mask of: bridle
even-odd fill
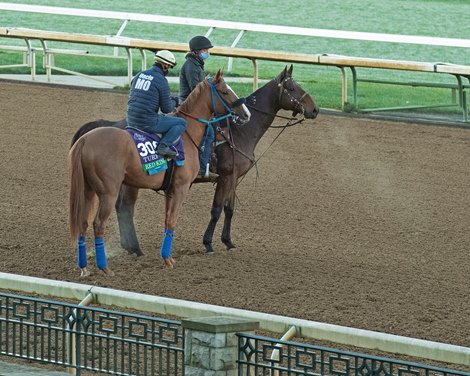
[[[294,116],[288,117],[262,110],[254,106],[254,105],[246,104],[247,107],[261,113],[283,119],[288,120],[288,121],[285,125],[277,126],[270,125],[269,128],[280,128],[284,129],[295,125],[301,123],[306,119],[304,115],[305,109],[302,103],[303,99],[309,94],[306,92],[299,98],[294,97],[285,86],[285,82],[286,83],[293,78],[291,77],[287,77],[277,84],[279,88],[278,102],[281,103],[283,95],[286,95],[290,101],[295,103],[295,105],[292,111],[293,111]],[[254,104],[256,104],[256,97],[252,96],[251,99]],[[299,119],[295,117],[298,113],[302,114],[302,118]]]
[[[191,115],[185,112],[180,109],[178,111],[186,116],[198,121],[206,126],[228,119],[232,119],[236,123],[239,117],[233,110],[234,107],[238,107],[246,102],[246,98],[238,98],[230,105],[224,100],[217,89],[218,83],[214,83],[212,77],[207,78],[209,83],[211,91],[211,97],[214,117],[208,119],[198,118]],[[227,113],[222,115],[217,112],[216,98],[220,101]],[[200,150],[199,144],[198,146],[187,131],[186,132],[192,143]]]
[[[281,104],[282,96],[285,95],[290,99],[290,101],[295,103],[294,109],[293,110],[294,114],[299,113],[303,114],[304,115],[305,110],[302,103],[303,99],[307,96],[307,92],[303,92],[305,93],[299,98],[298,99],[291,95],[288,89],[286,89],[285,84],[289,81],[293,81],[292,77],[286,77],[282,82],[278,83],[279,91],[279,95],[278,100]]]
[[[294,117],[288,117],[265,111],[255,107],[252,105],[246,104],[249,108],[254,110],[271,116],[280,118],[288,120],[287,124],[280,126],[276,126],[270,125],[269,128],[280,128],[280,131],[270,144],[258,158],[254,159],[237,149],[235,150],[239,152],[251,161],[251,165],[247,172],[253,168],[253,166],[257,166],[258,162],[282,134],[286,128],[302,123],[305,119],[304,113],[305,109],[301,101],[309,94],[306,92],[299,98],[294,97],[285,86],[285,82],[286,83],[293,78],[291,77],[287,77],[277,84],[279,88],[279,92],[278,99],[280,105],[283,97],[281,96],[286,95],[290,101],[295,103],[293,110]],[[299,112],[303,117],[299,119],[294,116]],[[252,96],[251,98],[254,104],[256,104],[256,97]],[[237,184],[241,182],[246,174],[245,174],[241,180]],[[231,146],[232,150],[235,147]]]
[[[213,83],[212,77],[210,77],[207,79],[210,85],[211,93],[211,97],[214,116],[209,119],[197,118],[185,112],[178,109],[178,111],[187,116],[198,121],[207,125],[219,122],[226,119],[231,118],[235,123],[240,118],[233,110],[234,107],[238,107],[246,102],[246,98],[239,98],[230,105],[224,100],[217,89],[217,83]],[[222,115],[217,112],[216,103],[216,98],[220,101],[227,113]]]

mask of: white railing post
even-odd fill
[[[127,20],[126,18],[121,25],[120,29],[118,31],[115,36],[117,37],[121,36],[122,33],[126,27],[129,22],[128,18]],[[114,47],[114,55],[116,58],[119,54],[119,47]]]
[[[74,330],[77,323],[75,322],[71,323],[68,328],[70,332],[68,338],[71,344],[71,352],[69,355],[70,362],[72,366],[68,368],[68,373],[76,376],[77,372],[76,365],[77,365],[76,342],[76,334]],[[88,306],[94,302],[94,296],[89,290],[85,298],[77,305],[82,306]],[[72,317],[77,317],[77,309],[74,309]],[[67,349],[69,348],[67,345]]]
[[[244,34],[245,32],[245,30],[241,30],[231,45],[231,48],[234,48],[238,43]],[[228,72],[231,72],[232,70],[233,61],[233,57],[229,57],[228,60]]]

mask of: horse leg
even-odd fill
[[[166,204],[165,202],[166,210],[165,227],[164,238],[162,244],[160,253],[164,263],[164,268],[172,268],[175,263],[175,259],[171,256],[172,252],[173,238],[176,227],[178,216],[182,208],[183,201],[187,194],[190,186],[189,184],[185,185],[173,187],[166,197]]]
[[[222,212],[223,204],[227,196],[229,184],[228,185],[227,177],[219,177],[216,188],[212,205],[211,214],[211,218],[209,222],[208,226],[204,234],[203,243],[206,249],[206,254],[211,254],[215,252],[212,244],[213,236],[217,223],[220,218]]]
[[[95,240],[95,249],[96,263],[97,267],[105,273],[109,275],[114,275],[114,274],[107,265],[107,261],[104,242],[104,234],[107,223],[118,194],[116,190],[116,194],[107,193],[99,195],[99,203],[98,208],[93,224]]]
[[[115,205],[115,210],[116,210],[120,233],[120,240],[121,246],[131,254],[135,254],[137,256],[143,256],[144,254],[141,249],[137,237],[133,217],[134,219],[134,209],[138,194],[139,189],[125,185],[122,185]]]
[[[216,203],[214,199],[211,211],[211,218],[209,222],[208,226],[204,234],[203,243],[206,249],[206,254],[211,254],[215,252],[212,244],[213,236],[215,229],[217,223],[221,215],[222,209],[222,203]]]
[[[86,238],[86,232],[88,228],[88,220],[84,220],[80,225],[80,232],[78,242],[78,266],[81,270],[81,274],[80,277],[87,277],[91,274],[87,268],[87,261]],[[95,197],[95,193],[85,186],[85,193],[84,212],[89,213],[93,204]]]
[[[236,246],[232,243],[231,238],[231,228],[232,218],[234,213],[235,201],[235,189],[232,189],[229,199],[224,206],[224,224],[222,233],[221,237],[221,241],[226,245],[228,251],[236,251]]]

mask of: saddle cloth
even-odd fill
[[[168,163],[166,158],[157,154],[156,149],[161,139],[161,135],[148,133],[142,131],[134,128],[127,127],[125,130],[130,134],[134,142],[142,164],[143,171],[147,172],[150,176],[168,169]],[[183,141],[181,136],[176,143],[170,147],[178,153],[174,158],[176,167],[184,165],[184,156]]]

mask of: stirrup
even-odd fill
[[[172,149],[168,146],[163,144],[160,144],[157,148],[156,152],[161,156],[163,156],[172,157],[177,156],[177,152]]]
[[[195,180],[195,182],[216,182],[219,176],[218,174],[209,171],[209,173],[208,174],[204,174],[204,173],[200,171],[197,176]]]

